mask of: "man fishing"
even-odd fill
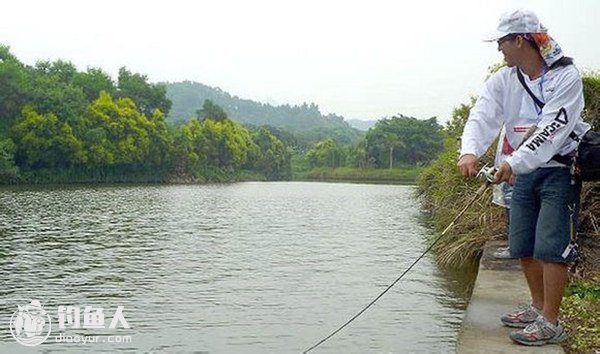
[[[497,31],[488,41],[496,41],[507,65],[488,79],[482,92],[471,111],[462,136],[461,152],[458,167],[463,176],[475,176],[478,169],[478,158],[484,154],[504,124],[506,128],[506,140],[517,150],[497,167],[494,183],[508,182],[512,175],[516,176],[510,209],[509,248],[512,257],[519,258],[531,295],[531,305],[501,316],[504,325],[523,328],[511,333],[510,338],[518,343],[526,345],[540,345],[563,342],[567,336],[558,318],[560,305],[568,279],[567,266],[574,256],[573,245],[575,224],[581,183],[572,176],[570,165],[580,139],[591,127],[580,118],[584,103],[581,77],[571,58],[566,57],[534,13],[524,10],[518,10],[501,17]]]

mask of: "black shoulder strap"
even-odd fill
[[[545,105],[545,103],[538,99],[530,89],[526,83],[525,83],[523,75],[518,67],[516,68],[517,72],[517,76],[520,82],[525,90],[530,96],[536,105],[541,109],[543,109]],[[580,141],[580,139],[577,134],[573,131],[569,134],[570,138],[578,142]]]
[[[519,80],[523,87],[526,91],[531,97],[537,106],[541,109],[545,106],[545,103],[538,99],[530,89],[526,83],[525,83],[523,75],[520,70],[521,69],[517,68],[517,75]]]

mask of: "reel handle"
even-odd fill
[[[490,183],[493,183],[495,179],[495,175],[498,170],[499,169],[495,166],[488,166],[487,164],[482,167],[480,171],[478,172],[477,177]]]

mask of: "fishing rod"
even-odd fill
[[[342,330],[373,305],[409,272],[438,242],[454,225],[460,218],[484,193],[487,189],[494,181],[497,168],[493,166],[489,167],[486,165],[478,172],[477,177],[483,179],[483,183],[478,189],[473,197],[469,202],[456,216],[442,232],[431,244],[406,270],[392,283],[366,306],[341,326],[324,338],[303,352],[305,354],[316,348]]]

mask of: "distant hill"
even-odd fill
[[[340,116],[333,114],[323,115],[315,103],[291,106],[286,104],[275,106],[233,96],[219,88],[211,87],[200,83],[189,81],[166,83],[167,91],[167,98],[172,101],[172,106],[167,120],[175,123],[184,122],[196,116],[196,111],[200,109],[205,99],[209,99],[224,109],[230,118],[253,126],[267,125],[286,130],[300,136],[302,141],[307,144],[325,137],[331,137],[335,140],[347,143],[354,141],[365,134],[353,128]]]
[[[367,131],[372,127],[379,121],[377,120],[367,120],[351,119],[347,121],[351,127],[363,131]]]

